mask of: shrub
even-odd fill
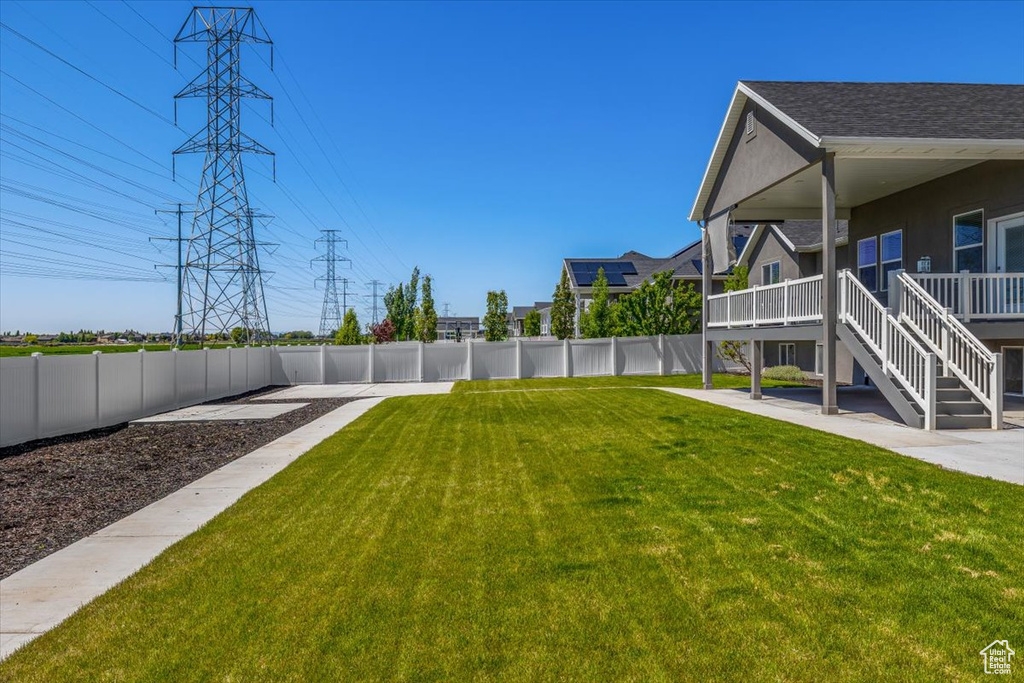
[[[804,373],[800,368],[790,365],[779,365],[765,368],[762,372],[762,378],[783,381],[802,381],[806,378]]]

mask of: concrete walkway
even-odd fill
[[[325,387],[292,387],[276,394],[291,392],[304,395],[287,397],[363,396],[230,463],[139,511],[19,571],[0,582],[0,659],[58,624],[84,605],[142,568],[172,544],[192,533],[235,502],[245,493],[266,481],[300,456],[384,400],[389,395],[444,393],[450,390],[452,383],[425,385],[387,385],[384,390],[374,389],[374,385],[337,385]],[[351,393],[354,386],[360,391]]]
[[[762,400],[751,400],[746,390],[703,390],[676,388],[662,388],[671,393],[859,440],[950,469],[1018,484],[1024,485],[1024,430],[1012,424],[1005,430],[951,430],[929,431],[912,428],[888,419],[883,408],[865,394],[854,391],[846,399],[840,394],[840,415],[826,416],[820,414],[820,403],[806,400],[808,393],[820,398],[820,390],[788,389],[764,390]]]

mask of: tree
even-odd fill
[[[389,318],[385,318],[383,321],[370,327],[370,334],[373,343],[381,344],[395,341],[396,337],[396,329],[394,324]]]
[[[38,336],[34,334],[26,333],[23,338],[23,342],[30,345],[38,342]]]
[[[363,337],[356,313],[354,309],[350,308],[345,313],[341,327],[337,332],[335,338],[336,344],[343,345],[358,345],[363,343]]]
[[[725,359],[739,364],[746,368],[747,372],[751,372],[751,365],[744,352],[745,342],[732,340],[720,342],[718,349],[720,355]],[[723,288],[726,292],[743,290],[748,288],[748,268],[744,266],[736,266],[725,280]]]
[[[416,317],[416,337],[420,342],[431,343],[437,339],[437,315],[432,294],[432,277],[428,275],[423,278],[421,304]]]
[[[390,288],[384,295],[384,303],[387,310],[387,316],[395,327],[395,338],[399,340],[410,340],[415,338],[417,291],[419,284],[419,270],[416,266],[412,272],[408,284],[399,283],[397,287]]]
[[[662,334],[689,334],[700,328],[701,296],[694,289],[692,284],[672,283],[673,271],[663,271],[655,274],[627,295],[621,297],[614,309],[614,326],[617,333],[623,336],[650,336]]]
[[[524,319],[524,334],[528,337],[539,337],[541,334],[541,316],[539,311],[535,309],[531,309],[526,315]]]
[[[508,336],[508,300],[505,290],[499,291],[488,291],[487,296],[487,312],[484,319],[485,335],[485,341],[505,341]]]
[[[575,326],[575,303],[569,282],[567,269],[563,268],[561,278],[554,291],[551,313],[551,329],[555,337],[561,340],[574,336]]]
[[[245,328],[241,327],[234,327],[230,333],[230,337],[233,342],[237,344],[241,343],[242,341],[246,339],[247,335]]]
[[[613,319],[608,297],[608,281],[603,268],[599,268],[597,276],[593,282],[592,289],[592,299],[588,308],[581,316],[580,324],[582,336],[586,338],[602,338],[612,336],[613,332]]]

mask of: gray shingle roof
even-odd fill
[[[931,83],[867,83],[743,81],[745,85],[818,137],[833,136],[962,139],[1024,139],[1024,85]]]
[[[798,250],[803,249],[820,248],[822,237],[822,220],[793,220],[776,224],[782,232]],[[848,235],[848,220],[836,220],[836,235],[837,241],[847,240]]]

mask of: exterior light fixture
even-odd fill
[[[917,269],[918,273],[931,273],[931,258],[928,256],[922,256],[917,262]]]

